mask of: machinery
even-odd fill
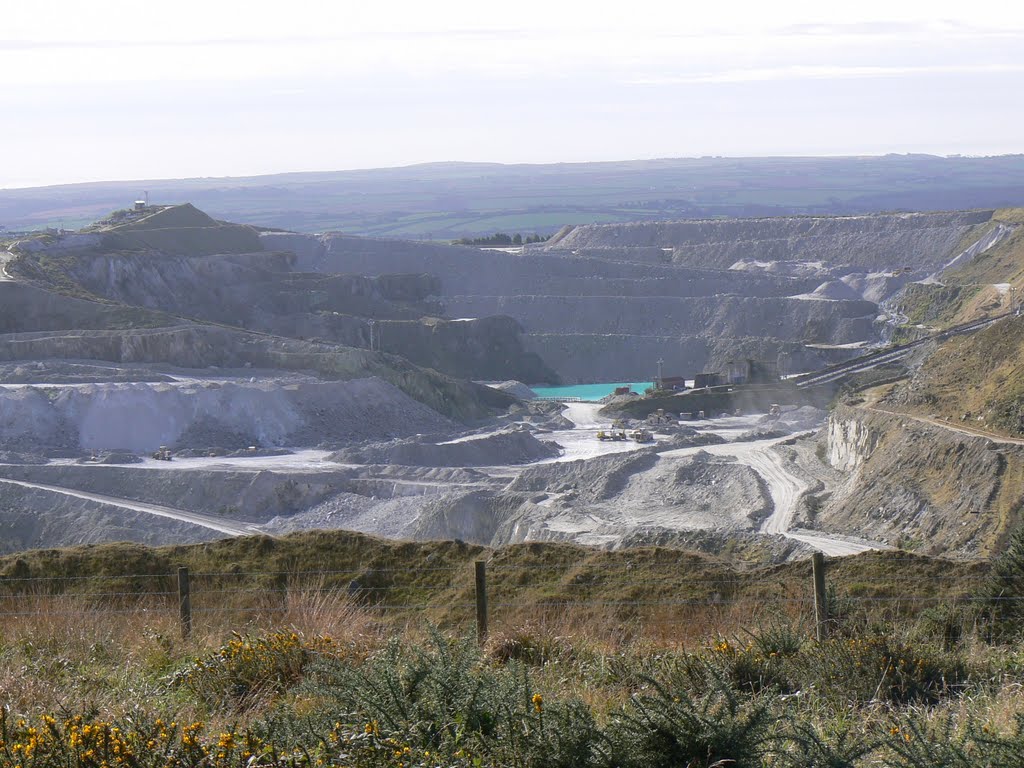
[[[640,428],[630,433],[629,437],[637,443],[647,443],[654,442],[654,437],[652,433],[646,429]]]
[[[678,420],[677,416],[671,413],[667,413],[663,408],[655,411],[647,416],[646,421],[649,426],[658,426],[675,425]]]
[[[160,446],[152,455],[153,459],[165,461],[171,461],[172,457],[170,449],[166,446]]]

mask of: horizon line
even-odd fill
[[[631,158],[611,160],[561,161],[545,162],[504,162],[480,160],[448,160],[426,161],[390,166],[339,168],[328,170],[292,170],[250,174],[121,179],[96,179],[12,186],[0,185],[0,192],[11,192],[95,185],[139,184],[173,182],[240,181],[287,176],[304,176],[369,173],[379,171],[396,171],[441,166],[540,167],[626,164],[631,163],[651,163],[681,161],[693,161],[797,159],[822,160],[927,157],[944,160],[959,159],[985,159],[1010,158],[1024,156],[1024,151],[992,154],[951,153],[943,155],[926,152],[891,152],[879,154],[845,153],[812,155],[796,154],[734,155],[712,155],[670,156],[650,158]]]

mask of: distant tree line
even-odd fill
[[[454,244],[460,245],[483,246],[499,247],[504,246],[511,246],[543,242],[549,239],[550,235],[543,236],[535,233],[524,238],[519,232],[513,235],[499,232],[489,236],[474,238],[461,238],[453,241]]]

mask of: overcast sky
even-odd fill
[[[718,155],[826,155],[901,152],[996,154],[1024,152],[1024,4],[985,0],[923,3],[866,0],[838,5],[830,2],[643,2],[482,1],[294,0],[177,0],[165,3],[111,0],[4,0],[0,22],[0,188],[93,180],[249,175],[288,171],[364,168],[446,160],[548,162]]]

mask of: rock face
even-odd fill
[[[350,274],[297,272],[295,254],[264,251],[257,237],[254,252],[205,253],[220,241],[205,243],[194,229],[183,229],[177,247],[186,253],[106,251],[105,246],[65,256],[46,252],[24,255],[13,268],[20,277],[42,284],[74,285],[81,294],[118,302],[113,306],[73,299],[15,283],[0,284],[0,290],[17,295],[14,301],[26,305],[26,311],[10,318],[21,325],[9,330],[37,330],[44,326],[75,327],[70,318],[77,314],[132,326],[176,324],[184,318],[214,322],[287,337],[322,340],[351,347],[371,348],[402,355],[413,363],[464,378],[513,378],[552,382],[556,377],[537,355],[523,350],[518,323],[485,311],[469,322],[452,322],[443,317],[443,308],[433,299],[440,291],[438,278],[424,273],[384,274],[372,277]],[[81,324],[85,327],[106,327],[94,321]],[[168,242],[172,230],[158,230]]]
[[[265,248],[295,253],[297,269],[314,272],[355,272],[372,275],[390,272],[425,271],[440,278],[439,299],[452,318],[476,318],[492,314],[510,315],[524,330],[526,347],[537,354],[567,382],[650,378],[660,357],[667,372],[688,377],[740,356],[782,362],[792,372],[834,362],[843,345],[879,339],[879,304],[911,280],[925,277],[950,261],[992,215],[992,211],[962,213],[750,219],[578,226],[566,229],[546,244],[524,247],[519,253],[336,235],[261,234]]]
[[[868,424],[869,420],[844,412],[845,418],[838,414],[828,420],[827,432],[828,462],[833,468],[845,472],[851,472],[858,469],[870,458],[881,437],[880,430],[873,430]]]
[[[777,262],[782,261],[819,262],[827,266],[851,267],[853,271],[869,272],[895,267],[901,262],[915,269],[937,268],[949,262],[948,256],[975,225],[986,223],[992,217],[992,211],[972,212],[895,214],[837,217],[778,217],[759,219],[707,220],[626,224],[588,225],[576,227],[548,247],[563,250],[654,248],[669,249],[673,262],[700,267],[726,269],[741,261]]]
[[[0,482],[0,523],[5,533],[0,539],[0,553],[10,553],[44,546],[48,548],[119,541],[130,541],[159,546],[171,541],[186,544],[213,540],[222,537],[216,531],[196,525],[163,518],[48,491],[23,487]],[[41,515],[37,510],[47,510]]]
[[[309,382],[284,385],[269,383],[174,383],[92,384],[50,391],[29,387],[0,390],[0,447],[11,450],[35,447],[44,449],[113,450],[147,453],[165,445],[173,448],[270,446],[346,442],[421,432],[450,432],[456,425],[378,378],[341,382]]]
[[[817,512],[813,524],[828,530],[872,538],[926,553],[991,555],[1017,518],[1024,496],[1024,446],[999,444],[917,421],[913,418],[842,405],[830,415],[827,431],[825,459],[832,467],[843,472],[847,478]]]

